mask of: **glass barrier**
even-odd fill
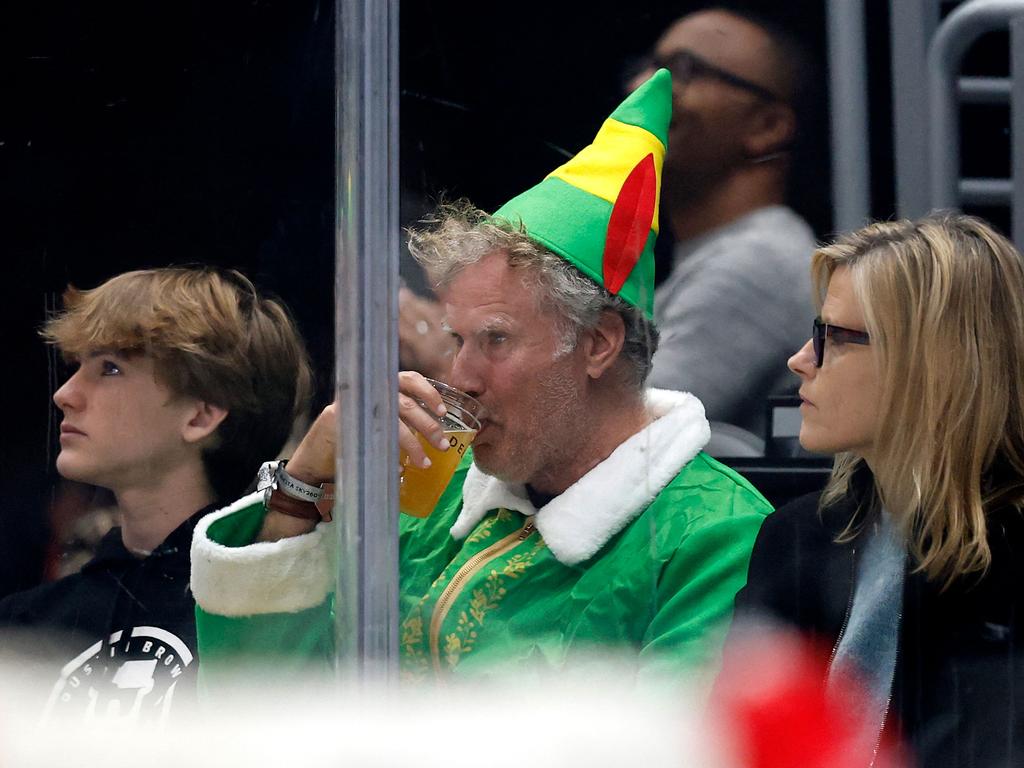
[[[57,0],[4,10],[0,142],[8,282],[8,418],[0,464],[8,494],[0,520],[0,764],[53,764],[74,744],[78,761],[274,762],[568,764],[841,765],[979,764],[1017,758],[1024,733],[1014,694],[1024,677],[1018,640],[1016,338],[1021,256],[987,225],[963,218],[882,224],[820,251],[818,239],[832,231],[827,164],[826,2],[802,0],[765,14],[754,1],[733,11],[528,2],[520,8],[389,0],[270,0],[89,6]],[[943,284],[963,289],[929,304],[936,322],[919,324],[918,292],[884,293],[908,275],[924,274],[950,252]],[[889,265],[920,256],[919,270],[849,276],[885,240]],[[872,155],[872,186],[892,186],[888,166]],[[960,507],[953,485],[986,505]]]

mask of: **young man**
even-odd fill
[[[77,369],[53,396],[62,415],[57,469],[63,477],[109,489],[116,498],[121,524],[104,538],[94,558],[77,574],[0,600],[0,623],[16,640],[24,634],[36,646],[58,647],[62,666],[46,703],[46,715],[67,712],[141,720],[165,718],[175,697],[194,685],[196,661],[194,604],[189,585],[189,544],[196,521],[221,500],[236,497],[251,481],[261,459],[280,451],[309,395],[311,375],[303,342],[283,305],[260,296],[250,281],[239,273],[200,268],[169,268],[126,273],[90,291],[67,291],[64,311],[48,322],[42,333]]]

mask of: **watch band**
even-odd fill
[[[325,483],[323,487],[324,492],[320,500],[313,502],[299,500],[287,495],[277,488],[271,487],[266,490],[264,498],[264,505],[268,510],[307,520],[331,522],[332,518],[331,510],[334,498],[334,484]]]
[[[278,463],[275,473],[276,487],[286,495],[298,500],[315,503],[322,497],[324,492],[322,486],[312,485],[293,477],[286,470],[287,460],[283,460]]]
[[[264,498],[264,505],[270,511],[281,513],[293,517],[314,521],[319,521],[321,516],[315,504],[295,499],[287,495],[277,488],[271,487],[266,490]]]
[[[286,459],[279,462],[267,462],[260,469],[257,488],[264,491],[264,504],[266,509],[302,519],[331,521],[335,487],[333,483],[324,483],[319,486],[309,484],[295,478],[285,471]]]

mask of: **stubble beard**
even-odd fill
[[[569,376],[560,375],[560,369],[551,372],[540,381],[536,395],[524,423],[513,430],[508,429],[513,426],[506,422],[504,457],[496,456],[493,462],[486,463],[476,462],[482,471],[506,482],[528,484],[546,490],[546,479],[562,477],[572,464],[580,450],[580,443],[588,419],[577,390]]]

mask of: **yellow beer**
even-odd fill
[[[431,467],[424,469],[410,464],[409,456],[404,450],[400,451],[400,460],[402,468],[400,483],[400,511],[409,515],[422,518],[430,515],[464,455],[467,448],[475,436],[476,430],[471,429],[453,430],[446,429],[445,434],[449,442],[449,448],[444,451],[428,443],[422,435],[417,435],[421,445],[431,462]]]

